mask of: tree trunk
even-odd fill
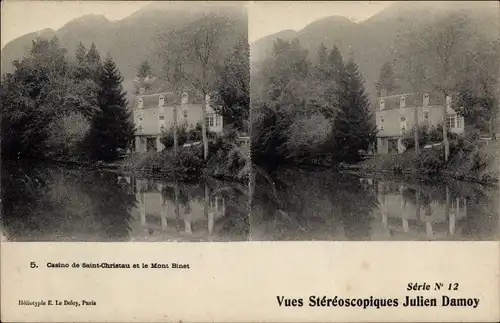
[[[447,133],[447,110],[448,102],[445,102],[445,106],[444,104],[443,109],[444,120],[442,130],[443,128],[443,142],[445,157],[445,161],[448,161],[449,155],[449,145]],[[445,94],[445,101],[447,96]]]
[[[176,221],[180,218],[179,199],[179,188],[177,180],[175,180],[174,183],[174,199],[175,215],[176,219],[175,224],[176,222],[176,228],[179,229],[179,221]]]
[[[177,106],[178,105],[174,104],[173,109],[173,126],[174,148],[174,156],[177,162],[178,152],[178,143],[177,132],[178,128],[177,115]]]
[[[206,108],[207,104],[206,95],[205,91],[203,91],[203,96],[204,96],[203,100],[202,115],[202,134],[204,150],[204,160],[207,160],[208,154],[208,146],[207,129],[206,112]]]
[[[416,156],[420,155],[419,154],[419,131],[418,112],[418,107],[415,107],[414,109],[415,129],[414,133],[415,149]]]
[[[207,218],[208,213],[209,209],[210,199],[209,192],[209,188],[206,182],[204,185],[204,202],[203,206],[204,217]]]

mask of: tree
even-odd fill
[[[127,109],[126,93],[123,90],[121,83],[123,79],[120,74],[112,57],[108,54],[104,62],[102,71],[100,74],[98,101],[100,110],[93,118],[88,141],[90,156],[93,160],[101,160],[106,162],[110,162],[116,160],[119,154],[118,149],[126,149],[134,137],[134,126],[130,119],[130,113]]]
[[[224,120],[224,124],[232,124],[237,130],[245,130],[247,127],[247,123],[249,116],[249,110],[250,100],[249,93],[250,79],[249,56],[249,47],[246,40],[240,40],[234,47],[233,52],[222,64],[217,67],[217,73],[218,77],[214,89],[214,94],[212,100],[213,104],[213,108],[217,113],[221,114]]]
[[[470,22],[466,16],[460,13],[443,16],[439,16],[433,24],[429,24],[420,29],[414,30],[403,36],[404,50],[402,56],[402,76],[417,90],[423,89],[440,92],[444,97],[456,95],[460,83],[467,73],[467,64],[464,53],[470,52],[474,44],[475,33]],[[443,122],[443,141],[445,160],[449,159],[449,144],[448,140],[446,122]],[[446,116],[447,104],[443,104],[443,116]]]
[[[335,122],[334,132],[336,161],[349,163],[358,162],[360,159],[360,151],[367,151],[375,139],[376,131],[376,127],[372,122],[368,97],[365,91],[362,75],[359,73],[357,64],[351,59],[346,65],[344,70],[341,76],[339,92],[339,110]]]
[[[331,56],[338,64],[330,65],[327,55],[323,66],[312,64],[308,57],[308,51],[303,48],[297,40],[289,42],[278,39],[274,44],[272,56],[268,57],[261,65],[258,83],[262,83],[262,90],[255,89],[252,75],[252,91],[258,91],[252,94],[252,160],[258,164],[262,162],[267,167],[271,158],[275,163],[289,161],[318,159],[331,151],[332,131],[335,118],[338,108],[337,82],[330,76],[335,71],[343,70],[342,58],[338,51]],[[320,47],[319,52],[327,52]]]
[[[137,77],[144,78],[151,75],[151,68],[147,60],[146,60],[142,62],[138,69]]]
[[[189,56],[190,48],[184,30],[173,30],[165,34],[160,34],[157,40],[157,51],[156,56],[161,62],[163,72],[160,76],[160,78],[166,81],[175,94],[180,97],[185,88],[187,87],[189,78],[185,70],[185,61]],[[173,140],[174,154],[175,158],[178,158],[178,129],[177,122],[178,108],[177,104],[174,104],[173,109]]]
[[[318,69],[323,70],[325,69],[325,65],[327,62],[328,55],[327,48],[323,45],[325,44],[321,43],[318,49],[317,56],[317,60],[316,64],[318,68]]]
[[[455,110],[463,116],[466,124],[475,126],[483,131],[487,131],[490,135],[493,131],[493,121],[498,111],[498,97],[496,91],[498,91],[498,71],[500,67],[500,41],[488,42],[484,40],[479,40],[475,50],[464,55],[467,62],[467,67],[465,75],[458,83],[458,91],[455,102]]]
[[[395,79],[395,75],[394,73],[392,64],[389,62],[387,62],[382,65],[379,79],[375,83],[376,88],[378,97],[379,96],[383,96],[382,92],[387,94],[386,95],[390,94],[392,91],[396,89]]]
[[[88,70],[88,77],[96,81],[97,83],[100,78],[100,73],[102,70],[102,64],[100,54],[96,47],[94,43],[92,43],[85,57],[85,61],[86,67]]]
[[[38,39],[32,42],[32,47],[22,60],[14,62],[15,71],[2,76],[1,106],[2,114],[2,153],[4,157],[13,158],[26,156],[33,157],[48,156],[56,153],[58,149],[52,145],[55,134],[50,130],[57,128],[59,121],[70,120],[73,116],[77,119],[90,117],[96,110],[96,101],[90,85],[75,78],[73,73],[74,67],[65,57],[66,50],[60,46],[57,37],[50,40]],[[73,134],[81,133],[81,129],[65,128],[68,136],[72,138],[77,138]]]
[[[335,44],[333,48],[331,51],[328,56],[328,62],[327,60],[328,66],[328,77],[332,78],[335,82],[340,83],[341,76],[343,72],[344,66],[343,59],[341,54],[340,51],[336,45]]]
[[[82,64],[86,61],[85,60],[87,54],[87,51],[85,47],[82,42],[78,42],[80,43],[77,45],[75,57],[78,64]]]
[[[330,55],[327,51],[326,47],[322,43],[318,49],[317,55],[317,59],[314,70],[312,69],[311,85],[309,89],[311,97],[317,105],[322,107],[322,113],[330,117],[334,117],[334,109],[330,109],[335,103],[336,99],[334,95],[338,80],[334,76],[333,71],[337,69],[342,63],[342,58],[336,47],[334,48],[335,54]],[[337,53],[340,56],[336,56]]]
[[[189,46],[192,50],[192,54],[200,67],[192,76],[193,82],[203,95],[202,120],[203,118],[202,129],[204,152],[204,159],[206,160],[208,156],[208,144],[206,118],[206,109],[208,96],[212,91],[215,79],[214,74],[219,56],[218,49],[230,29],[230,23],[228,17],[210,14],[194,22],[187,27],[186,34]]]

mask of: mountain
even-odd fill
[[[13,71],[12,61],[23,57],[31,46],[32,41],[39,37],[50,39],[54,36],[58,37],[62,46],[68,50],[69,55],[74,55],[76,47],[80,41],[88,48],[93,41],[103,57],[109,52],[114,58],[125,80],[125,88],[130,91],[134,75],[142,61],[148,60],[154,68],[159,69],[160,63],[157,58],[156,42],[158,35],[174,29],[181,28],[196,20],[205,14],[213,13],[226,15],[230,18],[232,33],[226,35],[225,48],[230,49],[239,38],[247,38],[247,30],[248,26],[246,9],[240,4],[215,2],[211,3],[169,2],[152,2],[129,16],[117,22],[113,22],[100,15],[87,15],[71,21],[56,31],[49,29],[21,36],[8,43],[2,51],[2,73]]]
[[[309,55],[313,57],[322,42],[330,50],[335,44],[343,54],[344,59],[354,56],[365,79],[365,86],[373,103],[376,97],[376,91],[374,82],[378,79],[381,66],[387,61],[395,59],[401,47],[398,41],[398,36],[411,30],[430,23],[438,15],[459,10],[466,12],[481,33],[491,40],[499,38],[500,25],[499,6],[494,2],[408,2],[404,1],[395,3],[368,19],[359,23],[355,23],[344,17],[333,16],[315,21],[298,31],[288,30],[267,36],[256,41],[251,44],[251,57],[252,75],[257,70],[260,62],[271,54],[274,41],[279,38],[286,40],[298,39],[301,45],[309,51]]]

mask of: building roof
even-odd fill
[[[139,99],[143,99],[143,109],[153,108],[157,108],[159,105],[159,99],[162,94],[164,98],[164,106],[170,106],[178,104],[181,104],[181,94],[177,94],[173,92],[158,92],[158,93],[138,95],[133,96],[133,99],[131,100],[131,104],[133,108],[137,107]],[[191,92],[187,92],[188,94],[188,100],[187,104],[199,104],[203,103],[203,96],[199,94]]]
[[[423,100],[424,92],[417,92],[415,93],[405,93],[393,95],[388,96],[380,97],[377,103],[377,108],[380,109],[380,102],[383,98],[385,105],[384,110],[400,109],[400,99],[403,95],[405,98],[405,107],[423,106]],[[443,94],[436,92],[425,92],[429,94],[429,106],[441,106],[445,104],[445,99]]]

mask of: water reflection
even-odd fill
[[[309,171],[295,169],[280,172],[271,177],[257,177],[252,204],[251,222],[252,226],[251,236],[253,240],[499,240],[499,198],[498,189],[461,182],[442,182],[430,183],[371,178],[364,178],[322,170]]]
[[[165,235],[174,240],[218,240],[226,238],[233,240],[246,240],[246,234],[248,230],[243,227],[248,225],[248,210],[244,201],[245,195],[233,188],[223,189],[228,186],[218,182],[200,183],[161,182],[150,180],[126,178],[131,183],[138,201],[138,205],[132,215],[135,225],[132,229],[131,236],[133,240],[151,240],[162,239]],[[231,218],[240,218],[239,226],[231,227]],[[240,197],[240,206],[234,203],[236,197]],[[229,211],[227,206],[229,200]]]
[[[252,188],[252,206],[250,214],[248,188],[241,184],[212,180],[200,182],[163,181],[120,175],[115,173],[42,165],[17,165],[2,165],[2,217],[3,233],[10,241],[198,241],[305,240],[499,240],[499,189],[461,182],[433,183],[414,182],[383,178],[364,178],[322,170],[303,170],[297,169],[282,171],[272,176],[258,176]]]
[[[13,165],[2,168],[3,219],[4,233],[8,240],[15,241],[221,241],[247,240],[249,230],[248,217],[248,194],[240,184],[215,181],[209,181],[201,183],[188,183],[177,181],[163,181],[143,179],[132,176],[125,176],[110,172],[81,170],[42,165],[37,167],[22,165]]]
[[[23,241],[121,241],[128,240],[130,213],[135,204],[135,198],[127,194],[126,190],[116,179],[116,175],[111,173],[93,172],[83,172],[76,169],[67,169],[59,167],[41,167],[22,165],[2,165],[2,217],[5,234],[8,240]]]

